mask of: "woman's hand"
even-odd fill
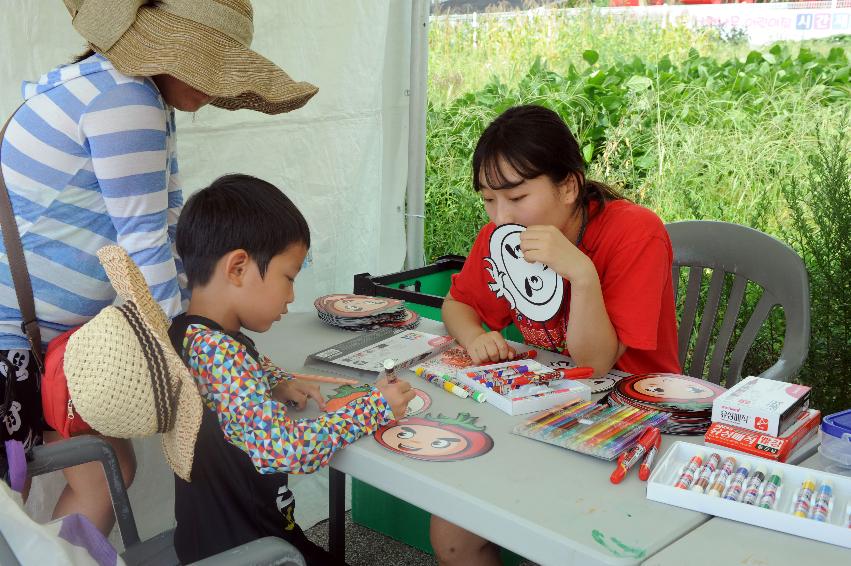
[[[529,226],[525,231],[520,234],[520,246],[526,260],[530,262],[541,262],[572,283],[583,283],[591,277],[597,277],[596,270],[589,257],[581,251],[555,226],[547,225]]]
[[[312,397],[320,410],[325,410],[325,400],[321,393],[318,385],[298,380],[299,379],[292,379],[279,382],[272,391],[272,397],[279,402],[290,402],[296,406],[298,410],[303,410],[306,406],[308,399]]]
[[[515,353],[514,349],[510,346],[499,332],[491,331],[478,336],[467,346],[467,350],[474,364],[480,364],[492,362],[496,363],[505,360],[513,359]]]

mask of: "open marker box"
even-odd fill
[[[591,396],[591,388],[586,384],[577,380],[564,379],[551,381],[546,385],[526,385],[518,389],[512,390],[504,394],[500,394],[485,386],[479,381],[467,376],[468,372],[475,372],[485,369],[493,370],[520,364],[528,366],[531,371],[549,372],[553,370],[533,360],[524,360],[471,367],[458,370],[456,374],[456,379],[469,387],[486,393],[485,401],[498,408],[509,415],[518,415],[545,410],[568,402],[575,399],[590,400]]]
[[[656,501],[779,531],[844,547],[851,548],[851,529],[848,524],[848,507],[851,503],[851,477],[843,476],[783,463],[769,461],[727,450],[677,441],[669,449],[655,467],[647,485],[647,498]],[[700,455],[705,463],[713,452],[721,456],[721,462],[730,455],[737,460],[736,469],[743,465],[749,466],[751,476],[758,465],[766,469],[766,477],[777,471],[782,472],[782,480],[773,509],[768,509],[742,503],[745,488],[737,501],[674,487],[684,469],[695,455]],[[831,483],[833,493],[825,522],[792,515],[802,484],[807,480],[813,480],[816,490],[826,481]],[[756,499],[759,503],[768,482],[763,480]],[[811,510],[816,497],[814,492],[809,502]],[[725,484],[728,488],[735,474],[735,470]],[[712,476],[709,485],[715,482]]]

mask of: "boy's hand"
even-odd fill
[[[313,399],[320,410],[325,410],[325,400],[320,391],[319,386],[312,383],[292,379],[292,380],[281,381],[272,391],[272,397],[276,400],[282,402],[290,401],[294,403],[299,411],[304,409],[309,398]]]
[[[491,331],[478,336],[467,346],[467,350],[474,364],[481,364],[491,362],[495,363],[501,361],[513,359],[515,352],[513,348],[508,344],[500,333],[495,331]]]
[[[390,383],[383,377],[375,381],[375,385],[390,406],[396,420],[404,418],[406,414],[408,405],[415,395],[410,383],[404,380],[398,379],[394,383]]]

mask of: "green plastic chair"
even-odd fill
[[[783,308],[786,326],[782,350],[779,359],[758,376],[783,381],[791,380],[806,359],[810,337],[810,298],[807,272],[803,261],[791,247],[773,237],[754,229],[736,224],[713,221],[684,221],[666,224],[672,243],[674,255],[673,279],[676,295],[681,271],[688,268],[688,279],[683,311],[679,324],[678,341],[679,361],[685,373],[717,383],[721,381],[725,361],[748,281],[762,288],[762,294],[732,349],[726,375],[726,387],[730,387],[740,380],[744,361],[761,327],[774,305]],[[709,363],[709,372],[705,374],[707,358],[726,277],[728,273],[733,275],[732,285]],[[690,363],[686,369],[686,360],[695,325],[702,284],[711,271],[710,278]]]

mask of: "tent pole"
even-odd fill
[[[406,269],[424,266],[425,175],[427,80],[428,50],[428,29],[430,6],[429,0],[414,0],[412,4],[410,66],[408,167],[406,201],[407,205],[406,222],[407,250],[405,264]]]

